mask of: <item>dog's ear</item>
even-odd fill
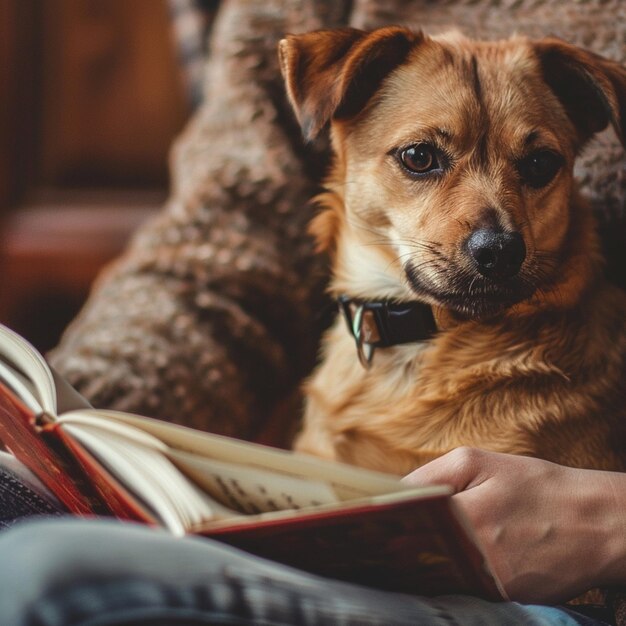
[[[307,140],[313,139],[330,119],[347,119],[361,111],[389,73],[403,62],[414,44],[422,39],[423,35],[398,27],[386,27],[370,33],[352,28],[318,31],[300,35],[289,35],[279,43],[279,60],[289,99]]]
[[[548,38],[535,43],[535,47],[542,66],[544,79],[559,99],[578,132],[580,147],[594,134],[612,124],[622,144],[626,147],[626,68],[616,62],[605,58],[556,38]]]

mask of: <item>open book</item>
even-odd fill
[[[0,439],[6,448],[30,468],[73,514],[81,515],[108,515],[164,527],[177,535],[192,533],[213,537],[251,552],[319,574],[393,590],[420,594],[463,593],[501,600],[502,593],[460,511],[455,508],[448,487],[408,487],[392,476],[203,432],[136,415],[93,408],[46,364],[42,356],[23,338],[0,325]]]

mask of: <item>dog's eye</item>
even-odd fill
[[[425,174],[432,171],[441,169],[436,149],[432,146],[426,143],[422,143],[417,145],[411,146],[402,150],[399,155],[402,165],[412,173],[421,174]]]
[[[520,175],[524,183],[534,188],[541,188],[545,186],[552,180],[563,165],[563,156],[549,150],[542,150],[529,154],[518,162],[517,167]]]

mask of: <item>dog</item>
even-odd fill
[[[306,139],[311,140],[330,122],[333,163],[310,228],[320,252],[328,253],[333,273],[328,291],[341,302],[342,311],[324,337],[319,365],[305,386],[306,403],[303,425],[294,448],[316,455],[395,474],[404,474],[458,446],[469,446],[543,458],[563,465],[626,471],[626,293],[604,280],[602,257],[592,210],[578,192],[573,174],[574,159],[595,134],[610,125],[626,145],[626,68],[554,37],[535,41],[518,36],[502,41],[472,41],[456,31],[433,37],[396,26],[369,32],[347,28],[287,36],[278,47],[287,94]]]

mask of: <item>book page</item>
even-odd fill
[[[61,416],[57,423],[105,462],[108,470],[117,475],[120,471],[109,466],[117,462],[105,448],[112,445],[115,449],[130,448],[138,450],[137,455],[146,449],[151,455],[162,456],[165,463],[172,463],[186,476],[210,496],[231,510],[240,514],[254,514],[279,510],[304,508],[339,502],[336,494],[330,486],[322,482],[297,478],[291,476],[212,459],[172,449],[156,437],[129,425],[95,416],[73,412]],[[84,430],[101,440],[85,439]],[[127,483],[126,476],[122,475],[122,482]],[[172,493],[170,497],[175,500],[176,495]]]
[[[50,365],[49,368],[54,381],[57,398],[57,415],[74,410],[91,409],[90,403],[79,393],[59,374]]]
[[[345,510],[356,507],[385,505],[404,500],[422,499],[451,493],[449,488],[438,486],[389,490],[381,494],[360,496],[349,500],[339,498],[334,484],[311,479],[294,477],[293,473],[227,462],[173,449],[156,437],[125,422],[104,417],[110,413],[99,411],[97,415],[87,412],[71,412],[60,417],[55,425],[85,449],[146,506],[174,533],[181,534],[186,530],[213,528],[293,518],[306,514]],[[335,463],[320,461],[332,471]],[[219,437],[220,442],[227,438]]]
[[[174,449],[221,461],[237,464],[307,481],[313,480],[331,486],[336,496],[340,501],[402,491],[408,488],[400,482],[400,477],[394,476],[326,460],[303,454],[273,448],[200,431],[140,416],[113,411],[94,410],[90,412],[81,412],[134,426],[158,438]]]
[[[42,410],[37,393],[32,382],[18,371],[14,369],[0,357],[0,378],[6,385],[24,404],[33,415],[38,415]]]
[[[38,413],[42,410],[50,415],[55,415],[57,410],[57,401],[54,381],[49,368],[42,356],[32,345],[19,335],[5,326],[0,325],[0,355],[9,366],[17,370],[28,380],[32,383],[32,393],[40,406]]]
[[[163,525],[176,535],[183,535],[191,527],[202,522],[239,516],[239,512],[227,508],[206,494],[184,477],[181,473],[163,453],[160,442],[155,441],[139,431],[139,436],[124,431],[134,430],[115,423],[112,430],[104,423],[66,420],[60,418],[59,427],[93,455],[109,472],[150,509]]]
[[[281,510],[296,510],[339,502],[334,490],[326,483],[310,480],[304,480],[258,469],[202,457],[193,454],[170,449],[166,453],[173,463],[206,492],[231,508],[250,515]]]

